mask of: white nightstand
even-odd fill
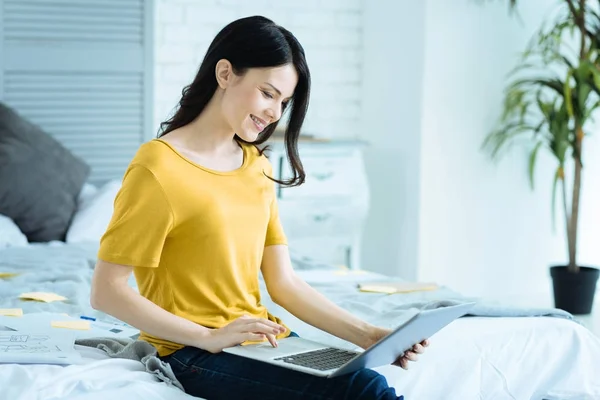
[[[306,172],[306,181],[302,186],[291,188],[277,187],[280,216],[291,249],[321,261],[344,266],[354,269],[359,269],[361,235],[369,206],[369,191],[362,151],[365,143],[354,141],[323,141],[301,140],[299,144],[299,153]],[[268,155],[274,168],[275,177],[288,178],[290,171],[282,141],[269,142],[272,151]]]

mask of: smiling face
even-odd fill
[[[291,99],[298,80],[298,75],[292,63],[283,66],[270,68],[252,68],[240,77],[236,75],[230,70],[226,71],[228,65],[221,65],[224,69],[219,71],[220,65],[217,64],[217,77],[220,87],[224,89],[222,101],[222,110],[224,118],[235,133],[245,141],[252,142],[256,140],[260,132],[264,130],[268,125],[279,120],[287,103]],[[230,65],[227,61],[221,60],[224,62]]]

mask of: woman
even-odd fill
[[[391,331],[367,324],[333,304],[296,276],[292,268],[284,233],[279,220],[271,164],[255,145],[269,139],[288,104],[291,112],[284,140],[294,176],[281,184],[296,185],[303,183],[305,175],[297,152],[297,140],[308,106],[310,76],[302,47],[290,32],[263,17],[250,17],[231,22],[215,37],[192,84],[185,88],[176,114],[163,125],[160,137],[141,146],[124,176],[122,188],[115,200],[114,215],[102,239],[93,281],[91,300],[93,306],[140,329],[141,337],[156,347],[161,358],[170,364],[188,394],[205,398],[298,399],[397,399],[394,389],[389,387],[384,377],[368,369],[334,379],[321,378],[225,353],[221,349],[250,341],[269,341],[273,346],[292,333],[279,319],[269,314],[260,301],[258,274],[262,272],[270,295],[274,301],[307,323],[366,349]],[[403,367],[423,350],[424,341],[398,360],[397,364]],[[132,270],[138,283],[139,295],[126,284]]]

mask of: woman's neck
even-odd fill
[[[216,155],[224,153],[230,154],[233,146],[238,147],[238,143],[234,140],[235,134],[232,129],[223,116],[219,99],[218,91],[209,102],[201,114],[189,124],[178,130],[178,139],[187,148],[192,151],[203,153],[212,153]]]

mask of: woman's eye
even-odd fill
[[[268,98],[271,99],[273,99],[273,97],[270,93],[263,91],[262,90],[263,95]]]

